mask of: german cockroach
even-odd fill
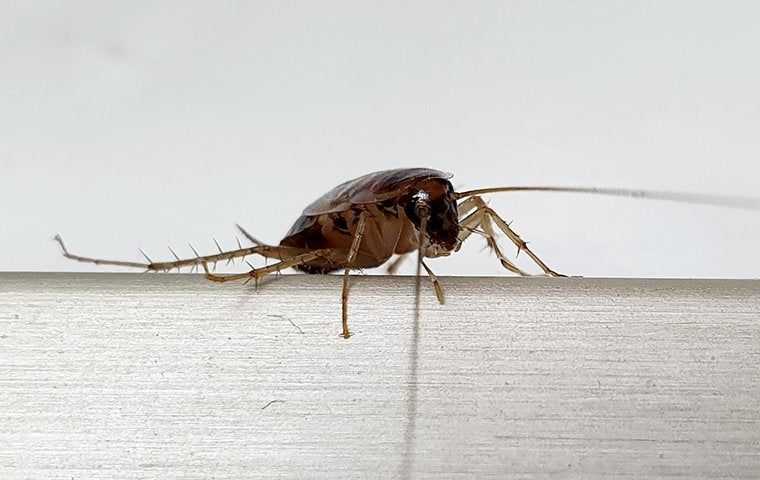
[[[456,192],[450,182],[451,174],[427,168],[410,168],[374,172],[341,184],[319,198],[307,207],[278,245],[268,245],[258,240],[238,225],[238,229],[254,245],[224,252],[217,242],[218,253],[202,256],[194,249],[195,256],[183,260],[171,250],[176,260],[168,262],[153,262],[143,253],[149,263],[102,260],[70,254],[59,235],[54,238],[59,243],[66,258],[95,264],[142,268],[148,271],[168,271],[176,268],[202,266],[209,281],[220,282],[237,280],[256,281],[267,275],[291,268],[310,274],[324,274],[343,269],[342,308],[342,337],[349,338],[347,310],[350,270],[382,266],[395,254],[402,256],[418,250],[417,275],[417,301],[419,301],[419,278],[422,267],[427,272],[439,302],[444,303],[443,288],[423,259],[445,256],[458,251],[464,242],[474,233],[484,237],[492,251],[506,270],[522,276],[530,275],[506,257],[495,242],[497,229],[517,247],[518,252],[524,252],[547,276],[556,277],[563,276],[545,264],[510,226],[480,196],[487,193],[526,191],[583,193],[676,201],[755,209],[760,208],[760,200],[756,199],[635,190],[538,186],[489,188]],[[218,275],[209,271],[208,264],[243,257],[255,255],[278,260],[274,264],[258,268],[240,274]],[[399,263],[395,260],[388,269],[392,273]]]

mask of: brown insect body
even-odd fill
[[[459,229],[457,210],[457,200],[450,182],[451,175],[440,171],[422,168],[388,170],[370,174],[344,183],[333,189],[308,206],[281,241],[280,245],[308,250],[323,249],[349,250],[355,235],[360,213],[364,212],[366,216],[363,238],[355,259],[352,264],[352,268],[371,268],[383,265],[393,254],[405,254],[418,249],[418,231],[420,227],[420,219],[416,212],[417,203],[423,202],[429,205],[430,215],[426,230],[427,243],[424,252],[426,257],[436,257],[448,254],[456,248]],[[326,273],[347,267],[346,263],[327,258],[321,258],[294,267],[307,273]]]

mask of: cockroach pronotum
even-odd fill
[[[220,253],[202,256],[194,249],[195,257],[182,259],[170,249],[176,260],[168,262],[153,262],[143,253],[149,263],[103,260],[70,254],[59,235],[54,236],[66,258],[95,264],[134,267],[157,272],[201,265],[204,269],[206,278],[217,283],[238,280],[255,280],[290,267],[311,274],[324,274],[343,269],[342,306],[342,337],[349,338],[347,306],[351,270],[377,267],[386,263],[395,254],[400,257],[389,265],[389,273],[393,272],[405,254],[417,251],[417,302],[419,298],[419,280],[422,267],[427,272],[439,302],[444,303],[443,288],[423,259],[445,256],[458,251],[464,242],[474,233],[484,237],[493,253],[507,270],[521,276],[530,275],[506,257],[496,243],[496,230],[500,231],[538,266],[546,276],[557,277],[563,276],[547,266],[527,245],[525,241],[482,199],[481,194],[520,191],[582,193],[675,201],[754,209],[760,209],[759,199],[638,190],[574,187],[532,186],[487,188],[456,192],[449,180],[453,175],[427,168],[409,168],[374,172],[339,185],[308,205],[278,245],[268,245],[258,240],[238,225],[238,229],[254,245],[224,252],[217,244]],[[208,264],[243,257],[255,255],[278,260],[274,264],[258,268],[240,274],[218,275],[209,271]]]

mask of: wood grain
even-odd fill
[[[350,324],[354,338],[340,339],[340,276],[284,276],[254,291],[253,286],[208,284],[200,276],[116,274],[0,274],[0,479],[274,478],[760,478],[760,281],[609,280],[591,279],[442,278],[448,303],[440,307],[425,280],[421,316],[415,331],[412,277],[357,277],[351,293]]]

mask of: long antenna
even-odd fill
[[[455,193],[456,198],[460,199],[476,195],[501,192],[547,192],[576,193],[622,197],[642,199],[671,201],[675,202],[707,205],[755,210],[760,210],[760,198],[700,194],[665,191],[656,191],[614,188],[580,187],[545,186],[512,186],[508,187],[498,187],[478,189]]]

